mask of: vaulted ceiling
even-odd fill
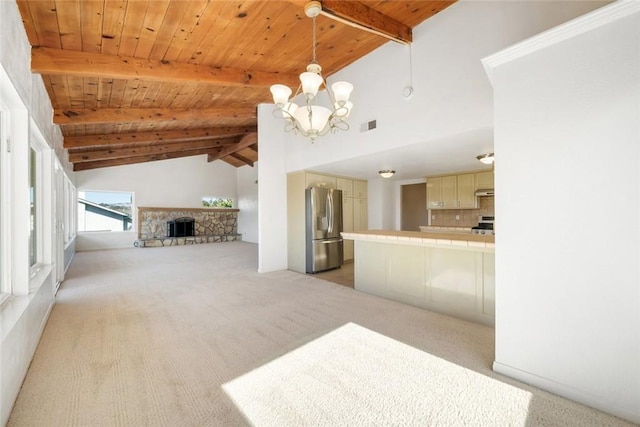
[[[31,70],[42,75],[54,110],[54,122],[61,126],[65,146],[76,171],[197,155],[207,154],[208,161],[222,160],[234,166],[252,165],[258,160],[256,105],[271,101],[269,85],[283,82],[294,89],[299,85],[298,75],[311,60],[311,20],[304,15],[306,0],[232,1],[210,0],[17,0],[32,49]],[[393,38],[405,42],[411,42],[411,29],[456,1],[387,1],[323,0],[323,14],[317,18],[317,57],[326,78]]]

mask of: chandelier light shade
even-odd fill
[[[381,170],[377,173],[383,178],[390,178],[394,175],[396,171],[394,170]]]
[[[493,164],[495,160],[494,153],[485,153],[487,154],[478,155],[477,158],[481,163],[486,164]]]
[[[281,84],[277,84],[271,86],[270,90],[274,99],[274,103],[280,105],[284,105],[287,103],[292,91],[289,87]]]
[[[305,14],[312,19],[313,24],[312,35],[312,62],[307,66],[306,71],[300,74],[300,84],[295,94],[291,97],[292,91],[289,87],[279,84],[271,86],[270,90],[277,108],[274,112],[274,116],[285,119],[285,131],[293,131],[314,140],[330,131],[350,129],[347,120],[353,107],[353,103],[349,99],[354,87],[350,82],[339,81],[332,84],[329,91],[321,73],[322,68],[316,61],[316,17],[322,10],[320,2],[312,1],[305,6]],[[328,106],[319,105],[319,93],[323,87],[328,97]],[[304,95],[304,105],[299,106],[291,100],[301,93]]]

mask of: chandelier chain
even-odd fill
[[[316,18],[315,15],[312,19],[312,63],[317,63],[316,56],[316,47],[317,43],[316,34]]]

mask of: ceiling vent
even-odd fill
[[[371,120],[361,124],[361,132],[366,132],[371,130],[376,129],[377,125],[377,121],[375,120]]]

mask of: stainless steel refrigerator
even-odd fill
[[[319,187],[311,187],[306,190],[306,273],[315,273],[340,267],[343,262],[343,240],[340,233],[342,229],[342,190]]]

